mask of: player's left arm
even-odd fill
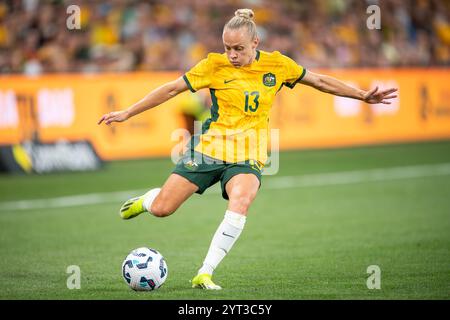
[[[392,88],[381,90],[377,87],[371,90],[366,91],[350,86],[339,80],[330,76],[314,73],[306,70],[306,73],[300,81],[300,83],[313,87],[323,92],[329,93],[334,95],[346,97],[361,100],[367,103],[372,104],[382,103],[385,104],[391,104],[390,100],[398,97],[394,93],[399,89],[395,88]]]

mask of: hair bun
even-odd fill
[[[235,16],[240,17],[251,20],[253,20],[254,14],[254,12],[250,9],[239,9],[235,11]]]

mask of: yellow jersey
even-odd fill
[[[306,73],[306,69],[299,65],[293,60],[277,51],[271,53],[257,50],[255,60],[249,65],[238,68],[232,65],[225,54],[211,53],[183,76],[188,87],[193,92],[203,88],[209,88],[212,102],[211,117],[203,123],[201,135],[195,137],[191,147],[196,151],[218,160],[229,163],[237,163],[249,160],[258,162],[261,167],[267,162],[268,128],[269,116],[275,95],[284,86],[292,88],[301,80]]]

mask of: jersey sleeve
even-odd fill
[[[282,60],[284,68],[285,79],[283,83],[286,86],[290,88],[294,88],[297,83],[305,76],[306,70],[303,66],[299,65],[292,59],[286,56],[282,55]]]
[[[202,60],[190,70],[184,74],[183,78],[187,84],[188,88],[193,92],[195,92],[200,89],[209,87],[211,84],[213,64],[209,56]]]

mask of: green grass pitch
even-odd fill
[[[58,198],[63,196],[107,194],[117,191],[147,189],[161,185],[174,166],[169,159],[124,161],[108,163],[102,170],[95,172],[54,174],[43,176],[16,176],[0,175],[0,299],[297,299],[450,299],[450,173],[432,174],[435,165],[450,164],[450,142],[439,142],[328,150],[289,151],[281,154],[280,171],[276,177],[264,176],[261,190],[250,210],[245,229],[237,243],[216,271],[213,279],[225,289],[215,292],[191,289],[189,280],[194,276],[206,253],[212,236],[223,217],[227,203],[213,190],[201,196],[195,195],[170,217],[161,219],[145,214],[129,221],[122,221],[117,214],[123,199],[116,198],[100,203],[94,201],[75,206],[69,204],[43,208],[42,203],[26,209],[8,209],[5,205],[15,205],[22,200]],[[121,263],[130,250],[141,246],[155,247],[164,255],[168,264],[169,275],[165,284],[158,291],[139,293],[130,290],[121,277]],[[81,268],[81,289],[68,290],[66,283],[69,276],[65,268],[75,264]],[[375,264],[381,268],[381,289],[369,290],[366,284],[369,275],[366,268]],[[352,182],[349,170],[363,174],[379,168],[391,168],[380,178]],[[318,184],[277,185],[272,182],[288,175],[293,183],[302,177],[322,178]],[[332,173],[341,173],[345,179],[336,181]],[[404,172],[403,167],[411,167],[412,176]]]

